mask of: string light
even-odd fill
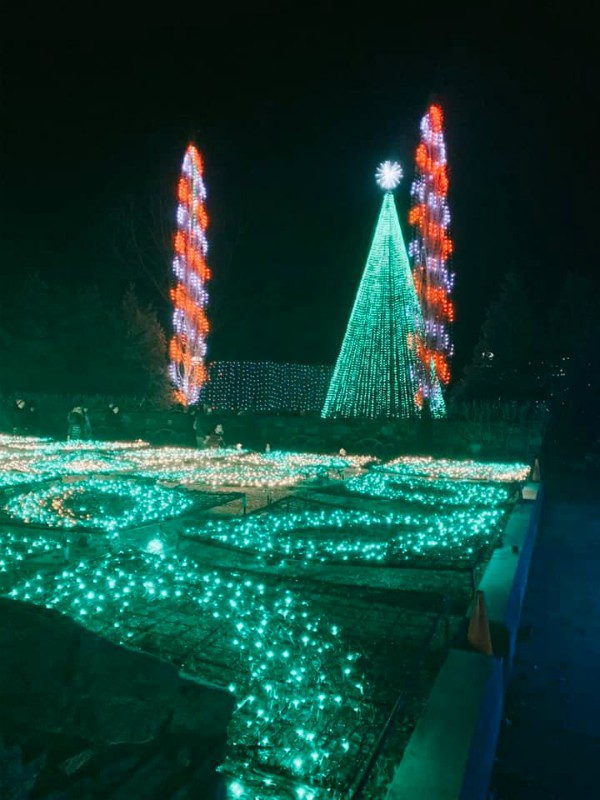
[[[64,551],[65,543],[54,540],[43,534],[30,535],[23,531],[16,532],[5,530],[0,530],[0,573],[5,574],[15,570],[21,563],[32,557]]]
[[[36,449],[46,442],[51,442],[49,438],[16,435],[0,434],[0,447],[22,450]]]
[[[147,443],[81,442],[78,448],[71,442],[48,442],[39,440],[26,449],[0,450],[0,488],[39,483],[62,477],[88,475],[92,473],[106,475],[121,474],[185,485],[205,484],[215,488],[220,486],[265,488],[290,487],[302,481],[321,476],[341,478],[375,460],[372,456],[336,456],[278,451],[258,453],[236,448],[204,449],[165,447],[149,447]]]
[[[450,218],[447,201],[448,184],[446,151],[443,132],[443,113],[439,105],[431,105],[421,121],[421,139],[416,152],[416,175],[411,188],[412,204],[409,215],[409,223],[414,227],[415,235],[408,248],[412,261],[414,282],[424,316],[424,328],[417,345],[418,356],[422,366],[418,399],[419,404],[427,403],[435,417],[445,414],[440,385],[448,385],[451,375],[449,361],[453,351],[448,325],[454,321],[454,307],[451,299],[454,277],[448,270],[447,261],[454,247],[448,233]]]
[[[330,365],[310,365],[287,363],[263,362],[246,362],[222,361],[208,364],[209,379],[202,389],[200,398],[202,402],[215,409],[237,411],[272,412],[321,412],[333,371]]]
[[[417,345],[421,335],[423,322],[391,188],[397,184],[399,176],[393,165],[382,164],[378,173],[378,182],[386,189],[373,240],[341,349],[322,411],[322,417],[406,418],[419,416],[420,410],[416,402],[419,386]]]
[[[503,484],[526,478],[527,465],[403,457],[358,475],[373,458],[282,452],[256,453],[235,449],[150,448],[145,442],[122,448],[116,443],[63,443],[32,439],[22,444],[7,437],[0,441],[0,477],[22,475],[24,482],[47,481],[42,485],[8,491],[4,511],[25,524],[48,527],[48,531],[31,533],[27,527],[0,530],[0,588],[12,597],[57,609],[110,638],[172,659],[185,672],[228,687],[236,696],[236,710],[229,728],[229,753],[223,767],[231,796],[247,800],[274,800],[283,796],[305,800],[329,800],[346,795],[359,766],[365,763],[401,686],[387,679],[391,649],[379,637],[344,627],[334,613],[338,602],[297,581],[292,587],[281,578],[254,577],[226,568],[211,570],[179,555],[167,553],[166,543],[155,530],[140,538],[126,529],[190,511],[203,493],[172,490],[155,484],[167,474],[183,483],[237,481],[234,485],[290,485],[319,476],[337,477],[344,492],[393,499],[411,509],[380,512],[321,506],[293,497],[287,507],[277,505],[243,518],[209,519],[187,526],[186,534],[201,541],[256,555],[259,565],[287,562],[461,568],[496,541],[510,500],[511,488]],[[92,536],[86,548],[71,545],[72,564],[63,564],[69,529],[106,531],[111,540],[109,550],[104,536]],[[96,476],[76,481],[84,467]],[[401,657],[399,641],[393,657]]]
[[[205,310],[208,302],[206,284],[210,277],[210,271],[205,260],[208,247],[206,232],[208,217],[205,207],[206,191],[203,179],[203,163],[200,154],[194,145],[190,144],[185,153],[178,188],[177,231],[174,244],[175,254],[173,264],[173,272],[176,283],[170,294],[174,305],[173,324],[173,334],[170,344],[170,377],[176,388],[175,394],[177,401],[186,406],[198,402],[201,388],[207,377],[204,361],[206,354],[206,341],[209,330],[209,325]]]
[[[142,467],[138,474],[144,477],[160,479],[184,485],[203,484],[213,487],[221,486],[266,488],[291,487],[302,481],[321,476],[337,478],[345,477],[346,470],[355,470],[374,460],[372,456],[352,456],[336,457],[314,454],[305,454],[281,451],[272,451],[268,453],[258,453],[235,449],[221,450],[195,450],[174,449],[170,452],[163,449],[154,449],[134,457]]]
[[[82,442],[54,442],[48,439],[29,437],[22,442],[16,437],[2,437],[0,446],[0,488],[8,488],[21,485],[32,485],[58,478],[95,473],[109,474],[123,472],[133,469],[136,463],[122,456],[123,451],[130,453],[148,448],[148,443],[143,441],[127,442],[88,441]]]
[[[386,514],[353,510],[323,508],[300,512],[255,514],[243,519],[208,521],[201,526],[188,527],[185,534],[191,539],[214,542],[243,551],[256,553],[268,558],[292,559],[325,563],[372,563],[404,565],[415,560],[425,560],[429,563],[441,560],[446,564],[472,561],[474,553],[490,545],[498,534],[499,525],[505,514],[504,508],[454,510],[448,513]]]
[[[484,506],[497,507],[507,503],[515,491],[509,486],[500,485],[525,480],[529,472],[529,466],[520,462],[510,463],[486,463],[468,460],[439,459],[423,456],[401,456],[380,467],[375,466],[367,474],[350,478],[344,485],[344,491],[369,497],[400,501],[409,505],[415,505],[439,509],[445,506],[463,506],[473,508]]]
[[[81,562],[73,568],[61,568],[53,575],[39,573],[10,588],[9,596],[60,610],[109,638],[134,646],[142,632],[147,642],[149,627],[155,637],[171,641],[174,616],[184,627],[189,620],[190,638],[181,643],[182,667],[189,675],[201,670],[204,679],[228,685],[238,700],[229,730],[229,754],[221,770],[228,776],[230,793],[246,800],[286,796],[322,799],[336,795],[351,779],[357,764],[364,760],[385,713],[379,704],[372,702],[375,650],[371,656],[360,655],[348,645],[342,629],[332,623],[298,592],[226,570],[205,571],[189,560],[159,555],[122,553],[107,556],[93,563]],[[394,690],[389,689],[386,703],[393,702]]]
[[[460,482],[453,480],[434,480],[430,478],[411,477],[403,474],[402,470],[374,469],[365,475],[355,477],[345,482],[344,489],[351,493],[370,497],[401,501],[405,504],[419,506],[440,508],[445,506],[494,507],[507,503],[511,496],[511,490],[502,486]]]
[[[418,476],[430,478],[443,478],[456,481],[478,481],[511,482],[526,480],[530,472],[530,466],[521,462],[508,463],[482,462],[466,460],[437,459],[430,457],[422,457],[404,456],[392,460],[385,465],[385,470],[404,476]]]
[[[12,517],[26,523],[54,528],[79,528],[115,532],[151,521],[179,516],[193,506],[193,499],[180,492],[156,486],[124,480],[90,479],[69,484],[58,483],[11,497],[4,510]]]

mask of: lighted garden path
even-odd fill
[[[560,491],[550,485],[542,524],[533,558],[522,618],[522,634],[507,702],[506,716],[510,721],[501,733],[494,781],[494,800],[526,800],[586,799],[600,796],[600,487],[571,482]]]

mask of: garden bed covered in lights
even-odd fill
[[[270,577],[262,578],[235,570],[209,569],[182,557],[153,555],[132,551],[104,555],[95,543],[85,555],[75,547],[71,563],[48,569],[19,562],[15,571],[6,562],[0,583],[10,597],[58,609],[105,636],[169,660],[188,673],[229,687],[237,699],[237,710],[230,728],[230,754],[224,766],[232,792],[243,798],[287,797],[300,790],[313,797],[343,797],[372,751],[377,734],[397,696],[419,668],[418,656],[438,610],[431,598],[413,599],[413,609],[404,608],[389,594],[364,589],[349,595],[342,587],[317,588]],[[427,665],[433,676],[442,655],[439,651]],[[52,544],[29,543],[39,554]]]
[[[394,763],[408,738],[452,636],[460,626],[471,592],[470,572],[496,547],[515,496],[513,482],[522,479],[506,469],[499,481],[476,472],[449,475],[455,466],[438,462],[368,466],[371,460],[289,453],[252,454],[242,450],[204,451],[111,443],[54,443],[42,440],[0,442],[0,474],[4,479],[0,541],[0,593],[59,610],[109,638],[167,659],[191,675],[229,687],[236,697],[236,711],[230,727],[229,754],[223,767],[231,797],[253,800],[287,798],[342,800],[357,784],[398,696],[406,696],[404,710],[394,727]],[[240,490],[285,490],[286,496],[245,516],[220,515],[211,509],[219,502],[242,497]],[[184,533],[176,543],[160,530],[160,523],[175,518]],[[390,778],[385,758],[373,775],[380,782]],[[143,526],[157,526],[152,538],[130,535]],[[107,534],[68,537],[68,530]],[[444,613],[445,625],[435,628]]]

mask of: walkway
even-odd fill
[[[522,626],[506,707],[506,721],[500,738],[491,796],[494,800],[583,800],[600,798],[600,486],[572,482],[560,490],[549,488],[542,524],[534,553],[522,617]]]

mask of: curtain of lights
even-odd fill
[[[206,235],[208,217],[205,208],[206,191],[203,179],[203,163],[200,154],[194,145],[189,144],[185,154],[178,186],[177,231],[175,235],[173,269],[175,285],[170,292],[174,307],[173,320],[173,334],[169,348],[170,362],[169,375],[175,387],[176,400],[186,406],[198,402],[201,387],[206,380],[206,370],[204,362],[209,325],[205,310],[208,299],[206,284],[210,277],[210,271],[205,261],[208,245]]]
[[[417,344],[423,328],[421,311],[415,289],[392,191],[399,182],[402,173],[398,164],[386,162],[378,168],[377,181],[385,193],[372,244],[343,342],[322,412],[323,417],[405,418],[420,415],[416,400],[419,387]]]
[[[330,365],[311,365],[287,363],[219,361],[208,364],[208,380],[201,390],[200,401],[215,409],[237,411],[268,412],[321,412],[333,371]]]
[[[412,259],[414,283],[422,308],[425,326],[423,339],[418,344],[419,359],[422,365],[418,402],[428,404],[434,417],[444,415],[444,405],[440,387],[448,384],[450,379],[449,361],[453,351],[448,328],[455,316],[451,296],[454,277],[448,270],[447,262],[453,248],[448,232],[450,217],[447,201],[448,182],[446,152],[443,130],[443,115],[440,106],[432,104],[421,121],[421,139],[416,151],[416,174],[411,188],[412,204],[408,220],[414,228],[414,237],[409,246],[409,253]]]

